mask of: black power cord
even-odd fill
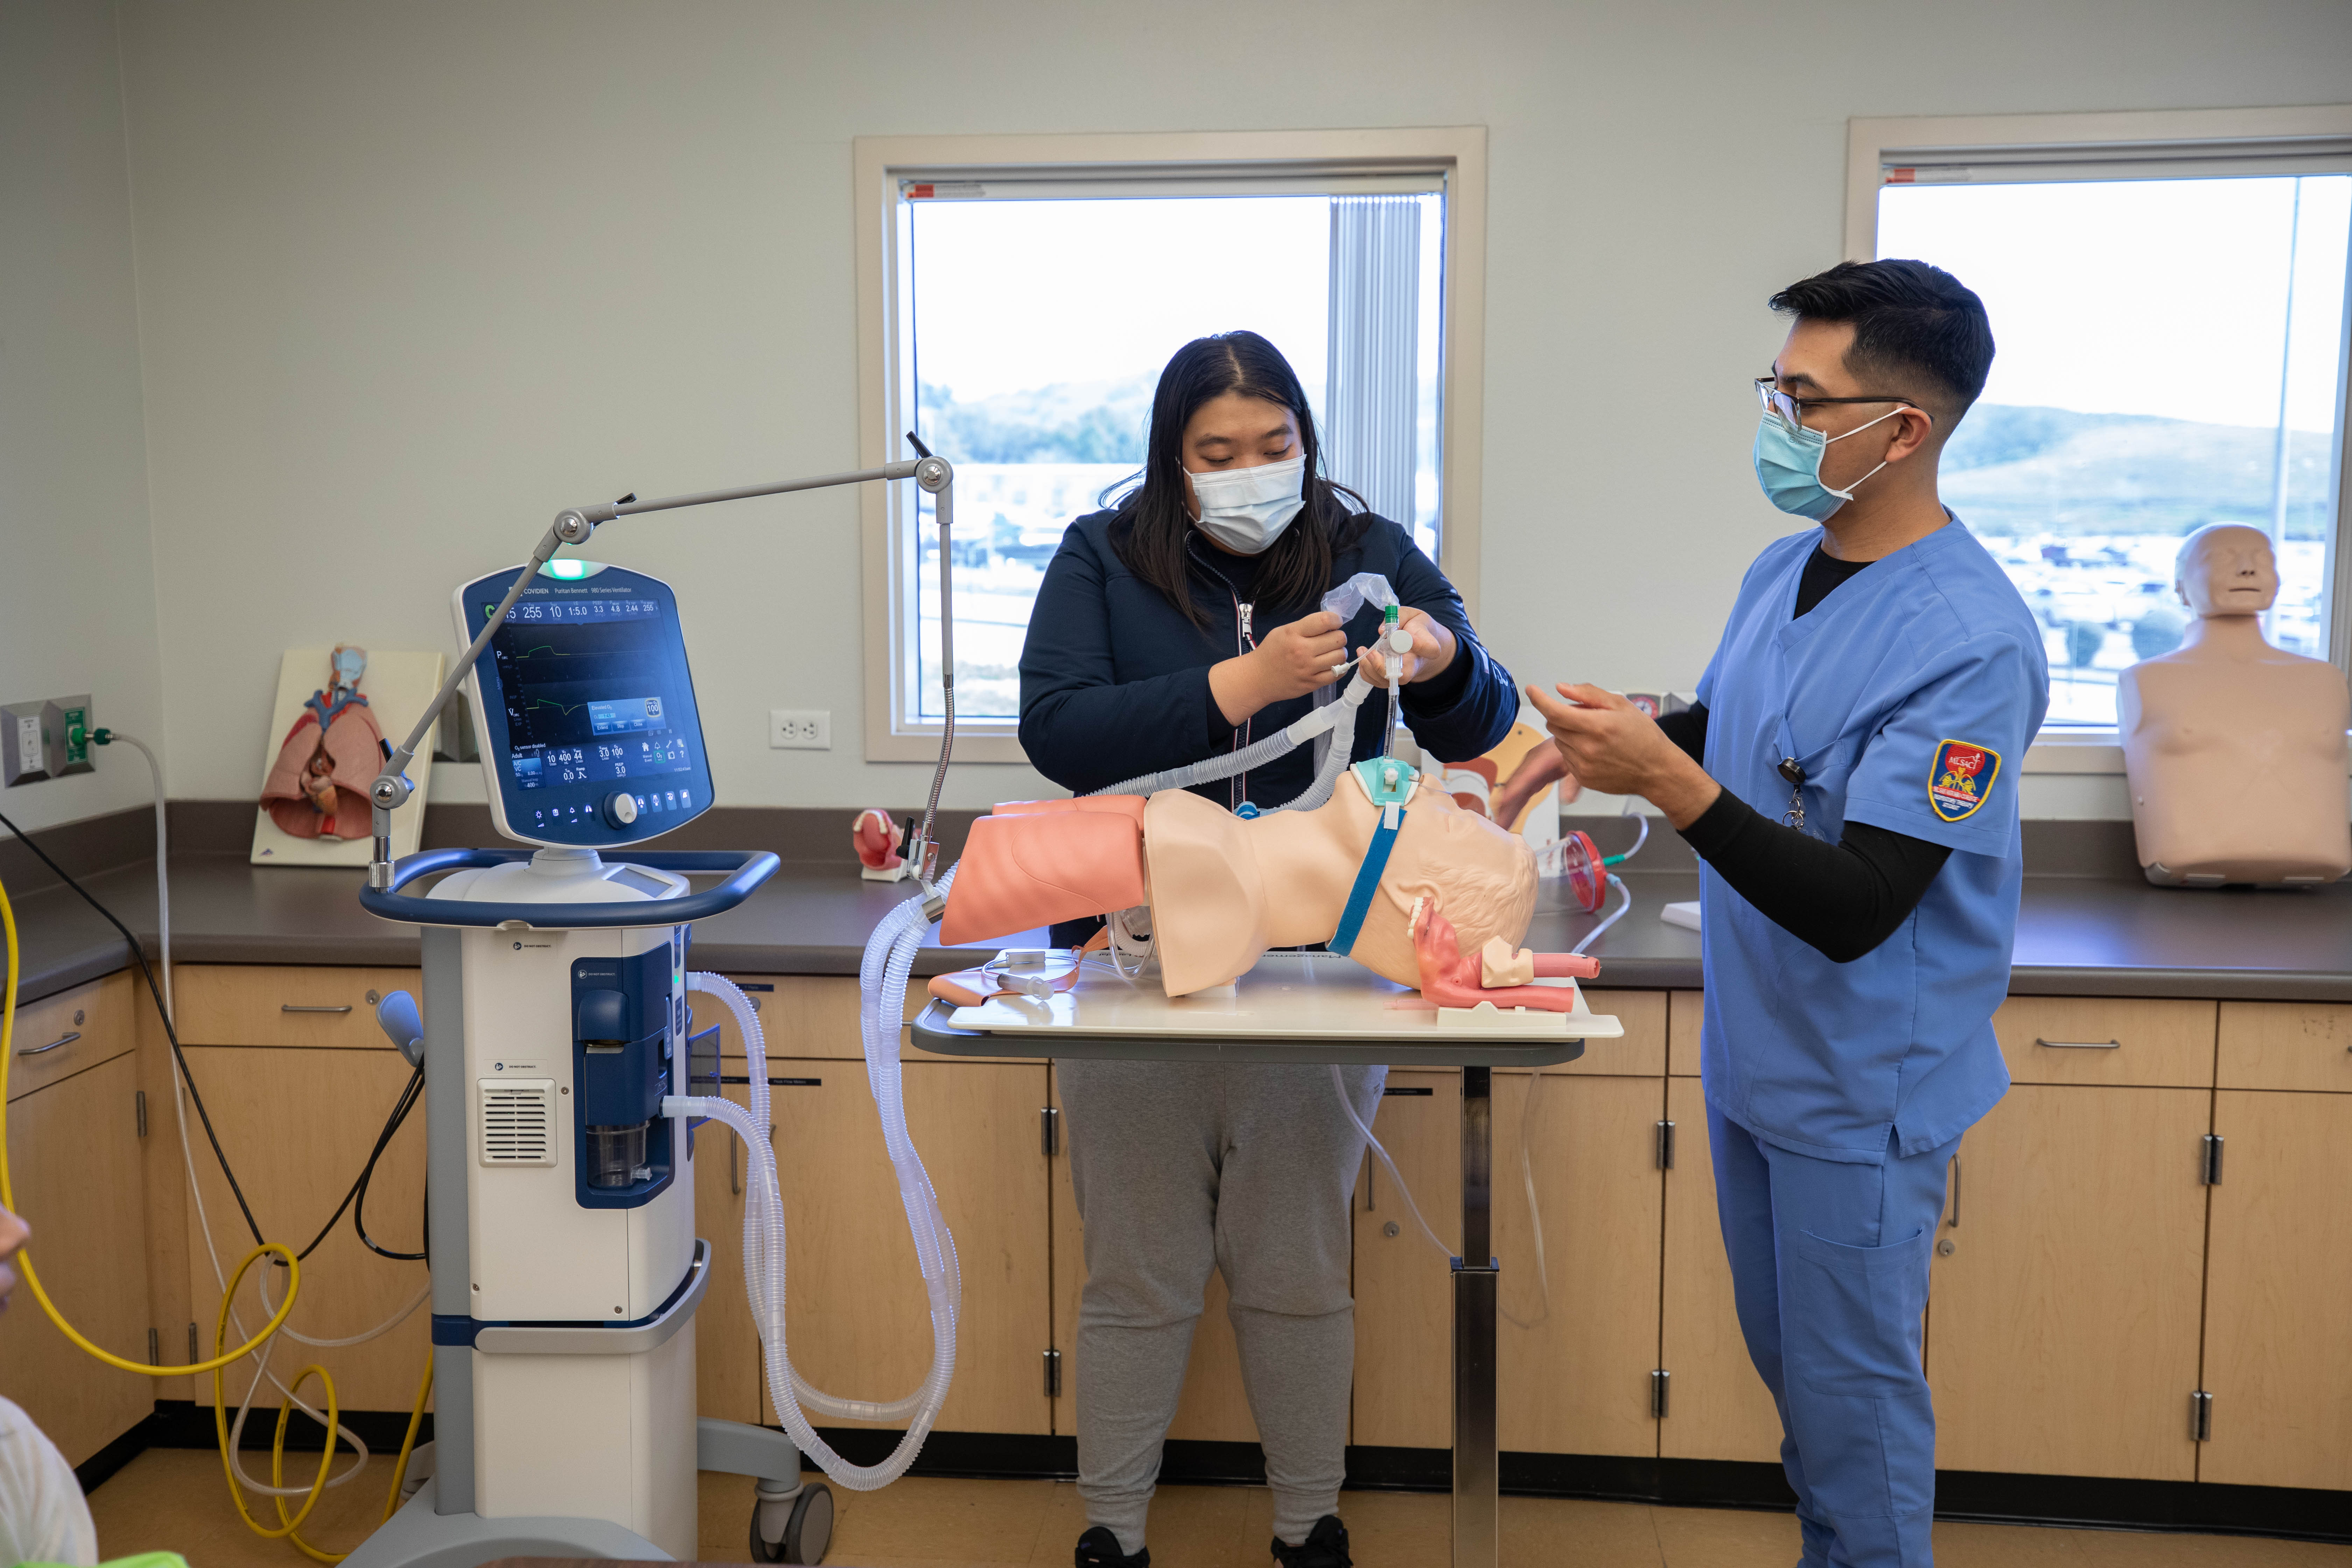
[[[424,1070],[420,1062],[400,1097],[359,1178],[352,1201],[354,1230],[362,1245],[381,1257],[398,1261],[425,1261],[427,1251],[403,1252],[387,1249],[370,1238],[364,1225],[364,1205],[368,1188],[381,1156],[421,1095]]]

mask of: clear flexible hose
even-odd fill
[[[761,1021],[745,994],[722,975],[695,972],[688,976],[688,990],[713,995],[730,1008],[744,1041],[750,1079],[750,1110],[752,1125],[761,1130],[765,1147],[768,1131],[773,1125]],[[781,1342],[770,1353],[786,1362],[796,1394],[803,1405],[831,1419],[895,1422],[910,1418],[922,1404],[922,1387],[901,1399],[888,1402],[856,1401],[828,1394],[809,1383],[790,1362]],[[764,1266],[759,1257],[749,1256],[746,1269],[756,1270]]]
[[[933,1331],[932,1363],[917,1392],[898,1401],[869,1402],[844,1399],[810,1387],[791,1365],[786,1328],[786,1230],[773,1149],[766,1144],[767,1075],[763,1039],[747,999],[719,977],[698,974],[688,984],[726,1001],[743,1029],[753,1106],[750,1110],[721,1099],[674,1099],[665,1101],[664,1113],[704,1117],[725,1123],[745,1141],[752,1177],[743,1226],[747,1293],[765,1350],[768,1392],[788,1435],[832,1479],[855,1490],[877,1489],[899,1478],[912,1463],[935,1423],[952,1380],[961,1299],[960,1264],[938,1198],[907,1129],[898,1047],[913,957],[929,925],[922,899],[908,899],[887,913],[870,938],[861,965],[861,1030],[868,1076],[929,1303]],[[868,1467],[851,1465],[819,1436],[806,1412],[810,1409],[831,1418],[909,1423],[901,1440],[884,1463]],[[952,867],[934,891],[944,896],[954,879]]]
[[[1309,809],[1327,801],[1340,772],[1346,767],[1352,746],[1345,738],[1352,735],[1356,714],[1373,688],[1360,672],[1351,679],[1339,700],[1318,707],[1281,731],[1241,750],[1177,768],[1128,779],[1088,794],[1150,795],[1162,790],[1188,788],[1233,777],[1283,756],[1327,731],[1333,732],[1324,768],[1306,793],[1275,810]]]

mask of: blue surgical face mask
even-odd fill
[[[1303,508],[1304,453],[1290,459],[1244,468],[1188,473],[1200,508],[1199,527],[1225,547],[1244,555],[1256,555],[1269,548]]]
[[[1829,489],[1820,481],[1820,467],[1828,446],[1903,412],[1899,407],[1835,438],[1804,426],[1790,427],[1771,412],[1761,414],[1753,455],[1755,471],[1765,495],[1780,510],[1821,523],[1851,500],[1859,485],[1887,465],[1884,461],[1842,491]]]

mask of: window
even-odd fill
[[[1441,145],[1377,156],[1298,157],[1297,137],[1180,138],[1257,143],[1257,156],[1186,162],[1071,155],[1079,141],[1113,154],[1142,138],[1052,139],[1053,163],[1003,156],[1003,143],[860,142],[861,188],[877,177],[878,333],[870,334],[887,382],[868,410],[874,462],[901,457],[909,429],[957,468],[953,555],[958,733],[978,736],[977,760],[1017,760],[1018,660],[1036,589],[1067,525],[1139,478],[1153,388],[1165,360],[1187,340],[1244,326],[1266,335],[1297,368],[1323,435],[1326,471],[1410,531],[1426,552],[1460,574],[1475,534],[1458,516],[1472,491],[1447,470],[1460,412],[1447,395],[1461,361],[1449,351],[1449,262],[1458,245],[1461,132],[1433,133]],[[888,629],[878,651],[868,630],[868,756],[896,755],[903,740],[924,747],[942,717],[936,525],[929,497],[908,486],[879,503],[879,550],[867,550],[869,617]]]
[[[2202,116],[2097,116],[1976,122],[1977,135],[1947,135],[1955,123],[1856,122],[1856,154],[1872,142],[1871,230],[1859,254],[1921,258],[1948,268],[1984,299],[1999,348],[1989,383],[1942,459],[1944,499],[2003,563],[2042,626],[2052,675],[2050,731],[2084,734],[2115,727],[2116,676],[2128,665],[2177,646],[2189,618],[2172,590],[2174,557],[2182,536],[2210,522],[2248,523],[2273,535],[2283,586],[2265,629],[2281,647],[2340,661],[2351,613],[2336,584],[2341,506],[2347,249],[2352,249],[2352,114],[2341,127],[2199,125]],[[2085,121],[2142,121],[2133,137]]]

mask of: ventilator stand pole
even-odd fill
[[[1452,1561],[1456,1568],[1496,1563],[1498,1556],[1497,1354],[1498,1271],[1491,1243],[1491,1067],[1464,1067],[1461,1134],[1463,1256],[1453,1260],[1454,1296],[1454,1480]]]
[[[400,748],[385,748],[384,767],[370,786],[373,842],[367,885],[389,891],[394,879],[390,838],[392,814],[415,793],[404,772],[425,735],[530,583],[562,544],[585,544],[598,526],[622,517],[782,493],[877,481],[911,479],[934,497],[939,527],[943,685],[949,698],[940,754],[922,826],[909,858],[928,889],[936,862],[935,816],[952,741],[952,648],[950,592],[951,569],[952,468],[909,435],[908,439],[921,457],[871,468],[762,485],[638,501],[632,495],[618,502],[567,509],[560,514],[472,643],[456,662]]]

